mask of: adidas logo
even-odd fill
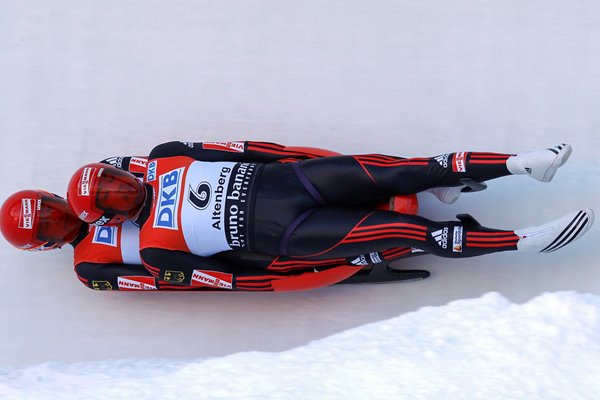
[[[359,256],[350,262],[353,265],[359,266],[363,266],[368,265],[365,255],[361,255]]]
[[[437,156],[434,158],[443,168],[447,168],[448,166],[448,164],[449,154],[445,154],[443,155]]]
[[[104,162],[109,164],[120,169],[122,169],[123,165],[123,157],[112,157],[105,159]]]
[[[447,226],[444,228],[439,230],[431,233],[431,234],[438,244],[440,246],[444,249],[447,249],[448,245],[448,234],[449,230]]]

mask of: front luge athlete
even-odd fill
[[[10,196],[4,203],[0,211],[0,228],[5,238],[17,248],[34,252],[57,249],[68,243],[74,248],[74,269],[79,280],[87,287],[98,290],[138,290],[142,291],[191,289],[198,290],[215,288],[199,284],[183,286],[161,281],[152,276],[142,265],[139,253],[139,228],[129,220],[121,225],[105,226],[87,225],[76,217],[64,198],[41,190],[23,190]],[[312,289],[334,283],[347,274],[360,270],[360,274],[352,276],[352,282],[377,281],[395,281],[409,279],[422,279],[428,276],[427,271],[401,271],[385,268],[388,263],[403,257],[424,254],[409,248],[402,247],[379,252],[351,257],[325,260],[301,260],[283,257],[273,257],[252,253],[231,251],[219,254],[219,258],[228,264],[240,266],[246,285],[238,285],[238,289],[256,291]],[[274,162],[290,162],[329,155],[332,151],[310,148],[287,148],[270,143],[248,142],[244,145],[253,149],[247,151],[254,158]],[[101,162],[132,173],[139,179],[143,179],[146,172],[147,159],[143,157],[120,156],[107,158]],[[397,196],[381,206],[399,212],[416,212],[416,205],[409,195],[405,198]],[[436,188],[433,193],[443,200],[454,200],[461,193],[459,188]],[[254,277],[252,271],[258,271],[259,281]],[[265,279],[265,270],[269,271],[270,279]],[[277,157],[271,150],[277,146]],[[203,150],[208,154],[217,150]],[[376,269],[372,269],[373,264],[380,264]]]

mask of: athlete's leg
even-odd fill
[[[475,256],[508,250],[550,251],[560,248],[583,235],[589,228],[593,220],[593,213],[589,210],[582,210],[538,227],[521,229],[516,231],[486,228],[474,222],[450,221],[438,222],[415,216],[382,211],[363,210],[355,208],[331,207],[324,207],[315,210],[299,224],[295,230],[283,238],[280,247],[283,253],[291,257],[329,258],[338,257],[348,257],[352,255],[384,250],[392,247],[403,246],[417,248],[438,256],[455,258]]]
[[[298,164],[301,171],[324,199],[327,204],[355,204],[375,198],[387,197],[391,195],[417,193],[433,187],[461,185],[460,178],[468,178],[480,181],[496,178],[511,174],[506,167],[506,161],[511,155],[498,155],[493,158],[485,158],[485,163],[479,163],[479,153],[452,153],[436,157],[400,159],[395,157],[379,155],[366,155],[344,156],[303,161]]]
[[[562,145],[555,148],[517,155],[496,153],[468,152],[450,153],[428,158],[410,158],[406,159],[383,155],[363,155],[332,157],[302,161],[295,168],[300,177],[305,179],[305,186],[322,197],[325,204],[348,205],[399,194],[417,193],[431,188],[447,186],[461,186],[461,179],[466,178],[480,182],[517,173],[529,174],[538,180],[549,180],[559,166],[566,161],[570,152],[570,146]]]
[[[375,210],[366,210],[355,208],[333,207],[323,207],[313,211],[281,245],[290,257],[304,257],[319,258],[346,257],[356,254],[367,253],[402,246],[416,248],[443,257],[466,257],[507,250],[515,250],[518,237],[513,231],[487,229],[480,226],[465,227],[461,221],[436,222],[422,217]],[[470,241],[467,248],[465,239],[477,236],[480,233],[482,240]]]

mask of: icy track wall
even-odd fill
[[[0,7],[0,133],[1,201],[16,190],[39,187],[62,195],[72,171],[85,163],[120,154],[147,154],[156,143],[172,140],[228,140],[251,139],[329,148],[346,153],[382,152],[406,156],[434,155],[459,150],[517,152],[569,141],[575,153],[549,185],[520,176],[493,181],[485,192],[466,195],[448,208],[423,195],[421,213],[432,218],[453,218],[457,212],[470,212],[485,224],[511,228],[541,223],[583,206],[600,211],[598,189],[599,112],[600,4],[594,1],[548,1],[485,3],[432,1],[425,3],[404,2],[284,1],[223,2],[219,1],[106,1],[101,3],[64,2],[1,2]],[[401,266],[431,269],[433,277],[420,283],[368,286],[339,286],[308,293],[272,294],[230,293],[96,293],[80,285],[72,270],[72,251],[66,248],[52,254],[24,254],[0,243],[1,300],[0,366],[17,366],[49,361],[75,361],[135,357],[216,357],[242,351],[282,351],[357,326],[394,317],[417,308],[496,291],[519,303],[547,291],[570,290],[600,294],[597,244],[600,240],[597,227],[580,241],[552,255],[502,254],[467,260],[443,260],[427,256],[404,262]]]

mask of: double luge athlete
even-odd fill
[[[159,280],[153,276],[143,267],[139,254],[139,228],[130,221],[119,225],[107,226],[89,225],[78,219],[64,198],[41,190],[28,190],[15,193],[5,203],[2,215],[16,215],[15,223],[8,226],[6,222],[14,219],[9,217],[2,218],[2,233],[15,247],[31,251],[46,251],[59,248],[68,244],[74,248],[74,269],[79,280],[87,287],[98,290],[177,290],[200,289],[195,286],[183,286]],[[259,271],[261,286],[250,285],[244,290],[294,290],[320,287],[341,276],[353,275],[358,270],[360,277],[353,278],[353,282],[380,280],[423,279],[429,275],[424,271],[392,271],[392,276],[364,277],[370,272],[369,267],[376,263],[389,263],[403,257],[423,254],[413,252],[411,248],[403,247],[370,254],[356,256],[349,259],[313,260],[299,260],[283,257],[273,257],[250,253],[228,252],[217,255],[222,261],[238,267],[250,281],[253,271]],[[25,219],[31,217],[30,228],[18,228],[19,220]],[[316,271],[337,269],[334,276],[322,276]],[[36,208],[36,213],[27,214],[34,204]],[[265,270],[271,271],[269,280],[265,279]],[[272,280],[279,280],[273,286]]]
[[[5,238],[17,248],[30,251],[46,251],[59,248],[68,244],[74,248],[74,268],[79,280],[88,287],[99,290],[144,290],[187,289],[184,287],[175,287],[165,282],[160,282],[143,268],[139,254],[139,228],[129,221],[121,225],[101,227],[89,225],[77,218],[65,199],[55,194],[40,190],[23,190],[12,195],[5,201],[0,212],[0,227]],[[114,157],[103,162],[110,161],[140,178],[144,177],[146,166],[146,157]]]
[[[247,279],[243,270],[220,260],[217,255],[231,251],[314,260],[344,258],[402,247],[417,249],[443,257],[470,257],[502,251],[527,251],[552,252],[579,238],[590,228],[594,218],[592,210],[580,210],[543,225],[521,229],[495,229],[483,227],[472,217],[463,214],[458,221],[434,221],[414,215],[395,213],[367,206],[397,195],[411,194],[438,187],[459,187],[467,180],[479,182],[515,174],[524,174],[547,183],[572,152],[567,144],[520,154],[469,152],[450,153],[428,158],[402,158],[377,154],[315,158],[280,164],[249,160],[246,143],[187,143],[173,142],[157,146],[150,154],[144,185],[127,172],[97,164],[85,165],[72,176],[68,191],[69,203],[78,216],[86,222],[103,226],[134,219],[140,226],[140,255],[145,267],[158,279],[178,285],[236,289],[258,287],[273,276],[272,270],[258,273]],[[265,147],[276,155],[280,149],[274,145]]]
[[[24,250],[39,251],[54,249],[69,244],[74,248],[74,268],[78,278],[84,285],[97,290],[170,290],[207,289],[203,287],[174,285],[154,278],[142,265],[139,253],[139,227],[129,221],[121,225],[105,226],[88,225],[79,220],[62,197],[40,190],[29,190],[16,193],[6,200],[0,213],[0,226],[6,239],[16,247]],[[389,271],[384,264],[407,256],[424,254],[410,248],[402,247],[344,259],[316,260],[297,260],[287,257],[274,257],[253,253],[229,251],[217,255],[225,263],[240,266],[248,280],[254,271],[260,271],[261,284],[249,285],[245,290],[294,290],[320,287],[358,269],[360,273],[352,277],[352,282],[415,279],[422,279],[428,276],[427,271]],[[244,142],[248,156],[275,162],[294,162],[300,159],[314,158],[332,154],[332,152],[313,148],[289,148],[271,143],[255,142]],[[130,172],[140,179],[145,176],[147,159],[143,157],[110,157],[101,162]],[[414,198],[397,196],[381,207],[399,212],[416,212],[416,206]],[[452,188],[436,188],[433,193],[441,200],[452,201],[458,197],[462,187]],[[379,264],[378,276],[372,272],[372,264]],[[273,272],[271,279],[264,279],[264,270]],[[261,147],[272,149],[276,145],[278,155],[269,150],[264,152]],[[214,152],[209,144],[204,152],[209,154]],[[323,275],[315,273],[326,270],[335,270]],[[277,283],[272,286],[271,281],[277,279]]]

